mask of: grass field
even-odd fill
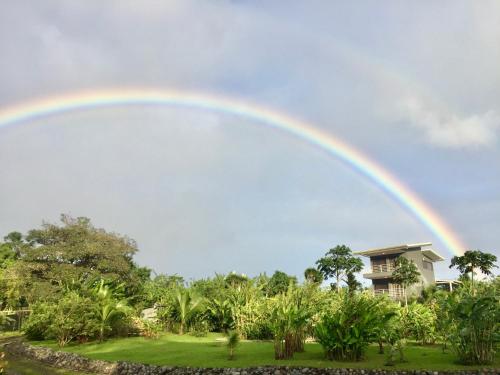
[[[247,367],[269,365],[279,365],[317,367],[361,368],[412,369],[424,369],[433,370],[482,368],[486,366],[463,366],[456,364],[454,355],[449,351],[443,354],[440,346],[430,346],[408,345],[405,352],[408,362],[391,367],[384,366],[386,358],[378,353],[378,347],[372,346],[368,349],[365,360],[360,362],[334,362],[325,360],[321,346],[315,343],[306,344],[305,352],[296,354],[293,360],[281,361],[274,360],[273,342],[242,341],[237,349],[234,360],[228,360],[227,350],[223,342],[215,341],[223,336],[219,334],[210,334],[206,337],[198,338],[187,335],[182,336],[170,334],[165,334],[161,338],[154,340],[139,337],[116,339],[109,340],[103,343],[92,343],[66,346],[63,350],[80,354],[91,358],[112,361],[125,360],[131,362],[138,362],[159,365],[202,367]],[[59,349],[54,342],[45,341],[32,343]],[[495,363],[489,367],[500,368],[500,359],[498,355]]]
[[[33,375],[85,375],[84,373],[71,371],[62,369],[58,369],[48,366],[43,365],[37,362],[18,357],[9,356],[6,358],[8,362],[6,369],[6,374]]]

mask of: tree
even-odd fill
[[[113,319],[126,314],[130,309],[128,306],[126,301],[122,299],[120,301],[121,291],[124,287],[123,285],[113,288],[105,284],[104,280],[101,280],[99,284],[94,289],[92,293],[96,301],[96,314],[99,324],[99,341],[103,341],[107,330],[110,330]]]
[[[12,232],[4,237],[4,243],[0,243],[0,268],[5,268],[19,257],[21,247],[25,246],[26,244],[21,233],[19,232]]]
[[[129,238],[94,227],[88,218],[74,218],[62,214],[61,219],[62,225],[44,223],[41,229],[30,230],[26,238],[29,245],[19,246],[19,258],[13,266],[16,276],[23,281],[23,293],[28,297],[29,303],[41,298],[54,298],[63,286],[63,281],[78,280],[82,282],[102,279],[131,283],[137,276],[133,269],[132,257],[137,251],[136,243]]]
[[[493,254],[485,253],[479,250],[470,250],[465,252],[463,256],[454,256],[451,261],[449,268],[456,268],[460,271],[462,275],[470,274],[471,278],[471,283],[473,294],[475,293],[474,284],[474,270],[479,269],[483,274],[488,275],[492,274],[491,269],[498,266],[494,265],[498,258]]]
[[[288,275],[284,272],[276,270],[267,284],[266,289],[267,295],[272,297],[280,293],[283,293],[287,291],[290,284],[296,285],[297,281],[296,277]]]
[[[356,279],[355,275],[351,272],[350,271],[347,275],[347,279],[346,282],[348,289],[349,293],[353,293],[357,290],[361,288],[361,283]]]
[[[202,299],[196,296],[193,296],[191,292],[188,289],[180,288],[176,290],[175,301],[177,313],[176,316],[180,325],[179,326],[179,333],[180,335],[184,334],[184,330],[188,321],[197,310],[201,303],[202,303]]]
[[[313,284],[320,284],[323,280],[324,279],[322,274],[317,268],[309,267],[304,272],[304,276],[306,281]]]
[[[360,259],[353,256],[350,248],[344,245],[338,245],[327,252],[324,257],[319,259],[316,263],[319,271],[323,274],[325,280],[331,277],[336,278],[336,288],[338,293],[340,290],[340,281],[347,281],[346,278],[347,274],[361,271],[363,267],[363,263]]]
[[[417,267],[413,261],[401,256],[396,259],[396,267],[392,274],[392,277],[395,283],[399,284],[402,287],[405,300],[405,306],[408,307],[407,292],[407,288],[412,285],[418,283],[420,279],[420,273]]]

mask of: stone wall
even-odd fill
[[[280,366],[244,368],[200,368],[157,366],[123,362],[111,362],[89,359],[76,354],[57,351],[47,348],[29,345],[17,340],[4,345],[4,350],[13,355],[41,362],[56,367],[90,373],[106,375],[198,375],[206,374],[211,375],[318,375],[322,374],[333,375],[481,375],[500,374],[499,369],[491,369],[456,371],[432,371],[412,370],[408,371],[385,369],[373,369],[369,370],[357,369],[335,369],[305,368]]]

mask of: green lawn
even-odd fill
[[[235,359],[230,362],[227,358],[227,350],[223,342],[217,342],[216,339],[222,337],[220,334],[210,334],[206,337],[198,338],[187,335],[182,336],[171,334],[166,334],[157,340],[145,339],[140,337],[113,339],[100,344],[94,343],[66,346],[63,350],[80,354],[91,358],[112,361],[124,360],[128,361],[159,365],[202,367],[249,367],[265,365],[281,365],[315,367],[374,368],[384,368],[385,356],[377,354],[378,348],[371,345],[366,355],[366,360],[359,362],[333,362],[324,359],[321,345],[314,343],[306,344],[305,352],[296,354],[293,360],[283,361],[275,361],[272,342],[242,341],[237,349]],[[440,346],[427,346],[409,345],[405,351],[408,362],[385,368],[442,370],[449,369],[471,369],[476,367],[468,366],[461,366],[454,363],[455,358],[451,352],[443,354]],[[32,343],[57,349],[57,345],[53,342],[46,341]],[[500,357],[495,362],[491,367],[500,368]]]

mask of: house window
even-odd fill
[[[423,260],[423,267],[424,269],[433,270],[433,266],[432,262],[428,262],[430,261]]]

